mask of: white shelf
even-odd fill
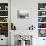
[[[37,28],[40,29],[46,29],[46,28]]]
[[[7,16],[0,16],[1,17],[9,17]]]
[[[46,15],[42,16],[37,16],[40,17],[46,17]]]
[[[7,10],[0,10],[1,11],[9,11]]]
[[[46,10],[37,10],[40,11],[46,11]]]
[[[40,23],[46,23],[46,22],[37,22]]]
[[[7,22],[0,22],[1,23],[9,23]]]

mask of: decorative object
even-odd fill
[[[1,11],[1,7],[0,5],[0,9]]]
[[[12,23],[11,24],[11,30],[16,30],[16,26]]]
[[[0,35],[5,35],[5,37],[8,37],[8,24],[6,23],[0,23]]]
[[[16,39],[15,42],[16,44],[14,45],[19,46],[28,46],[32,45],[32,36],[30,35],[21,35],[17,34],[15,38]]]
[[[38,28],[46,28],[46,23],[41,24],[40,22],[38,25]]]
[[[32,25],[30,27],[29,25],[29,30],[34,30],[35,27]]]
[[[5,6],[5,10],[8,10],[8,6]]]
[[[46,17],[38,17],[38,22],[46,22]]]
[[[29,12],[25,10],[17,10],[17,17],[21,19],[29,18]]]
[[[0,3],[0,10],[8,10],[8,3]]]
[[[46,29],[39,29],[39,37],[46,37]]]
[[[40,8],[40,10],[44,10],[44,8]]]
[[[0,11],[0,16],[8,16],[8,11]]]
[[[9,18],[5,17],[0,17],[0,22],[8,22],[7,18],[8,19]]]
[[[42,15],[45,15],[45,12],[42,12]]]
[[[38,10],[45,10],[46,8],[46,3],[38,3]]]

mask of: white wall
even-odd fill
[[[35,25],[36,28],[36,24],[34,24],[36,22],[37,23],[37,16],[36,16],[37,15],[37,2],[34,1],[31,1],[31,0],[16,0],[11,2],[11,3],[13,3],[13,4],[11,4],[12,6],[11,6],[12,11],[11,11],[11,15],[13,16],[11,18],[13,23],[14,22],[16,26],[17,30],[26,30],[30,26],[33,24]],[[29,19],[19,19],[17,18],[17,10],[26,10],[30,12]],[[13,2],[15,2],[14,4]],[[32,4],[34,4],[33,6]],[[32,3],[32,2],[34,2]],[[14,8],[16,8],[14,9]],[[36,18],[36,19],[35,19]],[[36,20],[36,21],[35,20]]]
[[[37,32],[39,32],[37,31],[37,9],[38,9],[37,0],[11,0],[11,19],[12,21],[11,22],[13,22],[16,26],[17,29],[16,31],[17,33],[19,32],[20,33],[20,32],[25,32],[25,35],[27,33],[27,30],[26,29],[28,28],[28,26],[30,26],[33,24],[35,26],[35,32],[36,32],[35,36],[37,36]],[[22,20],[17,18],[17,10],[26,10],[30,12],[29,19],[24,19]],[[25,30],[26,30],[26,31]],[[30,33],[29,34],[30,34]]]
[[[16,31],[20,32],[20,30],[21,30],[25,31],[26,34],[26,31],[24,30],[26,30],[28,26],[33,24],[35,26],[35,30],[33,30],[37,33],[36,34],[32,33],[35,34],[33,36],[38,36],[38,29],[37,31],[38,23],[38,17],[37,19],[38,15],[38,3],[45,3],[46,1],[46,0],[11,0],[11,22],[13,22],[16,26],[17,30]],[[29,19],[27,19],[21,20],[17,18],[17,10],[26,10],[30,12],[30,14],[29,17],[30,15]],[[37,38],[37,41],[34,37],[33,40],[33,44],[34,46],[38,46],[38,43],[41,43],[44,41],[40,40],[43,38],[39,38],[35,37]],[[40,42],[40,41],[41,41],[42,42]],[[40,45],[39,44],[39,46],[40,46]]]
[[[38,25],[37,24],[37,20],[38,10],[37,12],[38,8],[38,3],[41,3],[39,2],[44,3],[46,2],[46,0],[11,0],[11,14],[12,18],[11,16],[11,22],[13,22],[16,26],[17,30],[27,30],[25,29],[29,27],[28,26],[33,24],[36,28],[36,30]],[[29,19],[18,19],[17,16],[17,10],[26,10],[30,12]]]

